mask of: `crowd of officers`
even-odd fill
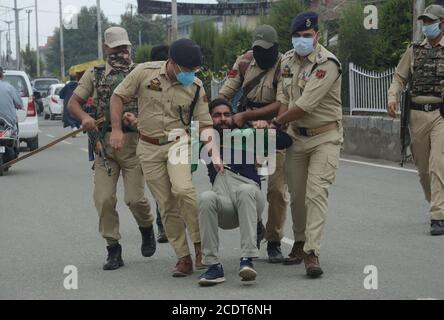
[[[255,29],[252,49],[239,56],[217,98],[209,102],[201,81],[196,77],[203,59],[200,47],[190,39],[181,39],[173,43],[166,53],[153,61],[137,65],[131,61],[131,45],[126,31],[118,26],[105,30],[105,51],[108,57],[106,65],[93,68],[85,73],[69,103],[69,109],[86,130],[100,132],[106,143],[106,151],[111,173],[106,170],[103,157],[96,156],[94,166],[94,201],[98,212],[100,233],[107,242],[108,257],[103,270],[114,270],[123,266],[116,193],[117,181],[122,173],[124,185],[124,200],[137,221],[142,237],[142,255],[149,258],[155,254],[156,242],[153,225],[155,219],[145,194],[145,181],[158,205],[158,227],[166,233],[161,240],[170,243],[177,257],[177,263],[172,273],[174,277],[190,276],[195,268],[203,271],[198,283],[203,286],[225,282],[224,272],[219,256],[219,229],[241,229],[241,257],[239,275],[242,281],[254,281],[257,275],[253,262],[258,256],[261,242],[265,237],[269,263],[289,265],[304,264],[308,277],[317,278],[323,274],[319,259],[328,208],[329,189],[335,180],[343,139],[341,91],[342,70],[339,60],[321,44],[317,13],[305,11],[296,17],[291,26],[293,49],[284,54],[280,53],[276,30],[266,24]],[[430,72],[437,72],[430,65],[444,59],[444,41],[440,32],[432,40],[428,35],[422,44],[410,48],[399,65],[390,93],[390,114],[396,111],[401,90],[413,76],[412,149],[427,199],[431,203],[432,221],[432,234],[444,234],[444,164],[442,154],[444,150],[444,121],[437,110],[442,104],[441,89],[430,92],[427,80]],[[199,134],[210,128],[222,136],[224,130],[248,130],[255,136],[258,129],[266,130],[267,136],[277,140],[276,169],[268,178],[267,198],[263,194],[258,165],[249,163],[234,164],[224,161],[224,146],[213,139],[201,142],[201,147],[207,149],[211,160],[207,167],[213,189],[198,196],[192,181],[192,161],[172,162],[171,156],[188,150],[192,122],[199,124]],[[284,258],[281,247],[289,203],[293,221],[294,245],[288,257]],[[442,7],[432,6],[422,17],[425,26],[438,23],[440,31],[444,15]],[[94,97],[96,112],[94,117],[81,108],[90,96]],[[262,215],[267,199],[269,205],[267,224],[263,226]],[[238,104],[231,103],[236,95],[240,98]],[[100,118],[105,118],[105,124],[96,124]]]

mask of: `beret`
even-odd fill
[[[291,28],[291,34],[294,34],[295,32],[304,31],[316,28],[318,27],[318,14],[314,12],[304,12],[295,17],[293,21]]]
[[[172,60],[180,66],[185,67],[191,69],[201,66],[203,62],[202,52],[200,46],[193,41],[189,39],[180,39],[171,44],[170,50],[170,54],[169,55]]]

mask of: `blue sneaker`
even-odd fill
[[[218,263],[220,264],[211,265],[205,273],[200,276],[199,283],[200,286],[211,286],[219,284],[225,282],[226,280],[224,276],[224,272],[222,264]]]
[[[257,276],[257,273],[255,269],[251,258],[242,258],[240,263],[240,267],[239,276],[241,277],[241,281],[246,282],[255,281]]]

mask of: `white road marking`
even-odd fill
[[[391,166],[376,164],[367,162],[359,161],[352,160],[346,159],[341,158],[340,160],[343,162],[351,163],[356,164],[379,168],[395,170],[396,171],[400,171],[414,173],[418,173],[417,170]]]
[[[55,138],[56,137],[50,134],[46,134],[46,136],[51,138]]]
[[[89,150],[85,148],[81,148],[80,150],[85,152],[88,153],[89,151]]]
[[[62,143],[70,145],[72,145],[72,143],[66,141],[62,141]]]

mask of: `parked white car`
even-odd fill
[[[39,142],[38,138],[39,134],[39,130],[38,117],[35,102],[34,102],[32,86],[28,76],[24,71],[16,71],[6,70],[4,80],[9,83],[15,88],[17,89],[22,99],[24,110],[17,110],[18,123],[19,127],[19,139],[26,142],[29,149],[32,151],[39,148]]]
[[[59,98],[60,91],[64,88],[65,84],[54,84],[50,86],[50,87],[45,98],[43,98],[44,109],[43,114],[44,112],[44,120],[50,119],[54,121],[57,116],[62,116],[63,108],[63,100]]]

